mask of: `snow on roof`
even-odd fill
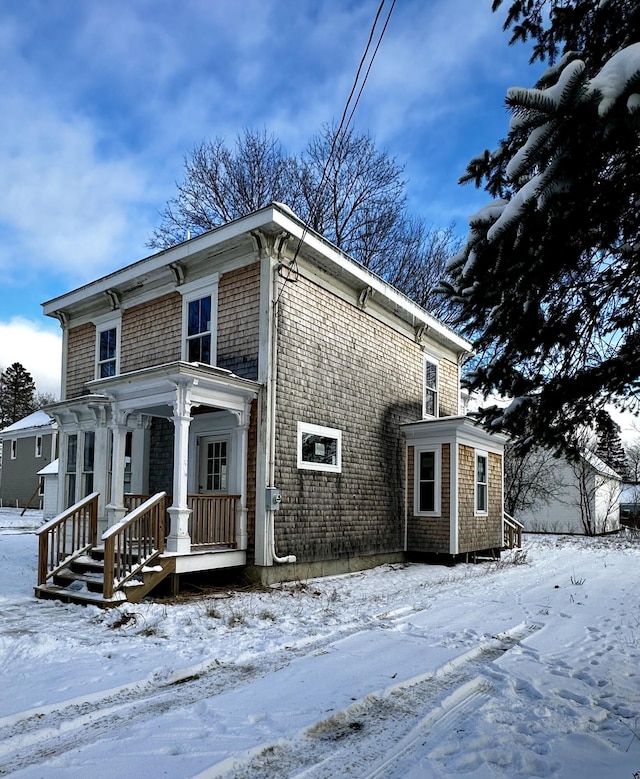
[[[621,481],[622,477],[605,463],[603,460],[590,450],[585,449],[580,452],[581,457],[590,465],[601,474]]]
[[[57,458],[36,473],[40,476],[51,475],[57,475],[58,471],[59,459]]]
[[[4,434],[32,428],[48,427],[52,425],[54,421],[44,410],[38,410],[19,420],[0,431],[0,434]]]

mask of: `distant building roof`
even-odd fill
[[[19,420],[0,431],[0,435],[35,428],[47,427],[51,426],[54,422],[53,418],[43,410],[38,410]]]
[[[40,476],[51,475],[57,475],[58,471],[59,459],[57,458],[36,473]]]

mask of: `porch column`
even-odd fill
[[[240,498],[237,521],[237,539],[238,549],[245,550],[248,543],[247,520],[247,480],[248,434],[250,418],[250,402],[246,402],[244,412],[236,412],[238,423],[234,431],[235,447],[237,455],[238,478]]]
[[[171,529],[167,541],[167,551],[180,554],[188,554],[191,550],[191,541],[189,533],[188,522],[191,512],[187,504],[188,458],[189,429],[192,418],[190,414],[191,403],[188,388],[185,384],[176,384],[176,398],[172,420],[174,424],[174,454],[173,477],[173,504],[168,510],[170,518]]]
[[[106,507],[107,521],[110,528],[125,516],[126,511],[124,505],[124,482],[125,460],[127,427],[126,418],[121,412],[115,412],[114,417],[115,422],[112,427],[113,437],[111,471],[111,491],[110,502]]]

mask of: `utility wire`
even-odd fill
[[[366,47],[360,61],[351,91],[345,105],[339,125],[334,133],[330,150],[325,163],[316,195],[315,207],[310,210],[310,219],[315,216],[320,207],[321,194],[326,182],[330,165],[337,147],[342,144],[352,120],[389,22],[396,0],[392,0],[391,5],[357,94],[354,104],[349,113],[349,106],[357,89],[361,74],[374,38],[376,28],[386,1],[381,0],[371,28]],[[298,255],[305,237],[309,230],[308,221],[304,226],[302,234],[298,242],[294,256],[289,267],[290,271],[295,267]]]

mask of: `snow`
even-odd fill
[[[55,420],[42,410],[38,410],[1,430],[0,431],[2,434],[34,428],[51,426]]]
[[[638,611],[640,540],[626,533],[608,537],[526,536],[526,555],[509,553],[499,562],[459,566],[388,565],[356,574],[296,582],[267,589],[212,590],[197,597],[123,605],[110,611],[33,599],[40,513],[0,509],[0,773],[23,779],[39,777],[221,777],[383,777],[389,779],[524,777],[632,777],[640,768],[640,618]]]
[[[600,92],[600,99],[598,109],[600,116],[605,116],[629,87],[630,82],[640,77],[640,43],[635,43],[613,55],[600,71],[590,82],[589,87],[592,92]],[[628,99],[628,109],[631,111],[635,110],[638,96],[635,92]]]

